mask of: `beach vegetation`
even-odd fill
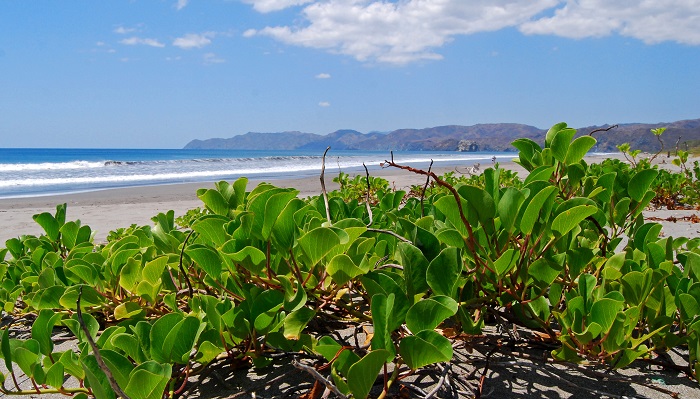
[[[151,399],[178,396],[190,389],[190,378],[223,364],[241,368],[265,368],[281,354],[295,357],[292,364],[339,397],[383,397],[416,371],[439,364],[446,371],[456,345],[481,339],[500,342],[508,339],[506,332],[489,340],[493,325],[527,335],[520,343],[542,343],[552,361],[617,369],[653,359],[676,348],[685,348],[684,364],[669,364],[697,380],[700,370],[700,238],[663,236],[661,224],[645,221],[641,214],[657,196],[656,186],[661,170],[612,160],[590,166],[583,158],[597,142],[560,122],[548,130],[543,147],[531,139],[516,139],[517,161],[529,174],[523,179],[496,166],[477,176],[440,175],[387,160],[385,166],[421,174],[433,189],[393,190],[384,179],[338,177],[341,189],[325,201],[322,195],[300,200],[297,190],[262,183],[251,188],[245,178],[197,191],[203,207],[177,220],[172,211],[154,216],[152,226],[136,226],[114,232],[105,244],[94,244],[90,228],[68,218],[65,204],[34,217],[45,234],[12,238],[0,252],[0,305],[9,322],[3,323],[0,353],[8,372],[0,375],[4,394],[61,393],[78,397]],[[64,330],[78,342],[76,351],[57,351],[50,334]],[[31,330],[21,332],[20,318],[32,320]],[[17,381],[22,374],[31,381],[28,389]],[[80,381],[74,389],[64,386],[67,379]],[[357,338],[357,331],[365,331],[365,343]]]

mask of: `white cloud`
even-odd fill
[[[670,41],[693,45],[700,45],[700,0],[665,0],[630,2],[594,0],[567,0],[562,8],[557,9],[553,16],[540,18],[523,24],[519,29],[525,34],[550,34],[572,38],[602,37],[617,33],[621,35],[638,39],[648,44]]]
[[[226,61],[225,60],[219,57],[214,53],[205,53],[203,57],[204,64],[208,65],[215,64],[223,63]]]
[[[161,43],[156,39],[148,38],[131,37],[126,39],[121,40],[119,43],[126,45],[144,45],[153,47],[157,47],[161,48],[166,46]]]
[[[330,102],[325,101],[319,102],[318,106],[319,105],[321,107],[330,107]]]
[[[135,32],[139,29],[135,28],[127,28],[123,26],[119,26],[113,30],[114,33],[121,34],[127,34]]]
[[[287,44],[313,48],[350,56],[362,62],[380,62],[400,65],[420,60],[434,60],[441,59],[438,49],[459,36],[516,27],[526,34],[550,34],[574,38],[599,37],[617,34],[636,38],[651,44],[669,40],[700,46],[700,0],[617,1],[589,0],[345,0],[243,0],[262,13],[303,4],[302,22],[291,25],[272,26],[244,31],[243,37],[260,35],[270,37]]]
[[[185,34],[184,36],[177,38],[173,41],[173,45],[180,48],[185,49],[202,48],[212,43],[211,39],[215,36],[215,32],[206,32],[201,34]]]
[[[496,30],[526,22],[533,16],[557,4],[557,0],[477,0],[473,1],[453,0],[408,0],[397,2],[358,0],[318,0],[304,7],[302,14],[309,24],[304,27],[276,26],[258,30],[256,34],[269,36],[286,43],[327,50],[332,52],[351,56],[360,61],[374,61],[399,64],[425,59],[433,60],[443,58],[434,50],[452,40],[454,36]]]
[[[178,10],[178,11],[182,9],[188,5],[189,0],[178,0],[175,6],[176,10]]]
[[[282,10],[294,6],[303,5],[311,2],[314,0],[243,0],[244,3],[251,4],[255,10],[264,13]]]
[[[315,78],[320,79],[330,79],[331,77],[331,75],[327,73],[320,73],[316,75]]]

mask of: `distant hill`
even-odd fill
[[[336,150],[375,150],[379,151],[398,150],[434,150],[457,151],[460,147],[476,149],[480,151],[514,151],[510,143],[517,138],[528,137],[542,144],[546,131],[529,125],[510,123],[496,123],[494,124],[479,124],[470,126],[452,125],[418,129],[400,129],[389,132],[379,132],[363,133],[353,130],[340,130],[324,135],[294,131],[274,133],[257,133],[251,132],[225,139],[219,138],[192,141],[186,145],[184,149],[231,149],[254,150],[293,150],[297,149],[322,151],[329,146]],[[603,152],[617,152],[616,146],[628,141],[632,148],[650,152],[658,151],[659,144],[655,136],[649,130],[653,128],[668,127],[663,137],[666,150],[675,150],[675,144],[678,139],[681,147],[685,141],[700,140],[700,119],[667,123],[647,124],[636,123],[622,124],[608,131],[594,133],[599,143],[596,150]],[[578,135],[584,135],[596,129],[609,127],[609,125],[578,128]]]

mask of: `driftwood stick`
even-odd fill
[[[77,318],[80,326],[85,335],[88,342],[93,352],[99,367],[105,374],[111,387],[118,396],[126,399],[130,399],[128,395],[120,388],[110,370],[107,366],[102,358],[98,348],[89,331],[83,319],[80,303],[84,286],[80,285],[76,303],[77,311]]]
[[[327,379],[312,367],[302,364],[296,361],[292,361],[292,366],[300,370],[304,371],[308,373],[317,381],[323,384],[327,388],[331,390],[334,394],[343,399],[347,399],[346,395],[342,394],[334,384]]]
[[[367,168],[364,162],[363,161],[363,166],[366,172],[366,180],[367,186],[366,199],[365,203],[369,218],[369,223],[368,221],[367,227],[371,226],[373,222],[373,214],[370,205],[370,188],[371,188],[370,184],[369,173]]]
[[[326,189],[324,176],[325,174],[325,161],[327,152],[332,148],[328,146],[323,155],[322,162],[322,167],[320,176],[320,180],[325,206],[327,219],[330,226],[331,223],[332,225],[331,218],[327,191]]]

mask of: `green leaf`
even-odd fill
[[[603,298],[594,302],[591,308],[590,315],[590,321],[596,323],[601,327],[602,335],[605,335],[610,329],[617,316],[618,312],[622,311],[624,307],[624,302],[619,301],[607,298]]]
[[[628,184],[627,190],[630,197],[634,200],[638,202],[642,201],[647,191],[658,174],[658,171],[653,169],[646,169],[636,173],[630,180]]]
[[[401,340],[399,352],[406,363],[413,371],[430,364],[449,361],[452,359],[453,351],[450,341],[442,335],[432,330],[424,330],[413,336],[407,336]]]
[[[391,361],[395,355],[395,348],[391,336],[392,331],[391,324],[394,317],[394,306],[395,294],[386,295],[382,294],[376,294],[372,296],[370,306],[374,330],[374,334],[371,340],[371,346],[373,350],[382,349],[389,350],[386,361]]]
[[[340,286],[341,286],[358,276],[365,273],[364,271],[354,264],[351,258],[345,254],[339,254],[332,258],[328,265],[326,270],[330,275],[333,281]]]
[[[595,138],[586,135],[577,138],[569,145],[564,162],[568,165],[575,164],[581,161],[588,152],[597,142]]]
[[[551,144],[552,154],[555,159],[561,162],[565,161],[572,139],[576,132],[573,128],[565,128],[560,130],[556,133],[552,139]]]
[[[502,277],[508,273],[515,266],[517,261],[519,257],[519,252],[512,248],[505,251],[494,263],[494,268],[498,276]]]
[[[214,244],[214,246],[220,246],[230,238],[225,229],[225,225],[230,222],[230,219],[224,216],[218,215],[204,215],[192,224],[192,229],[198,233],[208,241]]]
[[[535,281],[537,286],[543,288],[550,286],[555,280],[563,268],[556,263],[544,258],[540,258],[531,264],[528,270],[529,276]]]
[[[192,316],[188,316],[176,324],[167,334],[164,341],[162,341],[162,352],[168,363],[188,364],[189,356],[205,326],[197,317]],[[151,339],[152,344],[155,341]]]
[[[546,134],[545,139],[545,147],[551,147],[553,141],[555,136],[562,130],[567,128],[567,124],[565,122],[561,122],[554,125],[550,128]]]
[[[138,318],[145,315],[145,312],[142,308],[137,302],[124,302],[120,304],[116,307],[114,311],[114,315],[116,320],[132,319]]]
[[[298,241],[303,251],[308,258],[310,267],[315,265],[327,254],[334,249],[334,247],[341,244],[341,240],[335,231],[326,227],[320,227],[308,232],[298,239]]]
[[[150,350],[151,357],[156,361],[162,363],[168,363],[172,360],[170,359],[171,351],[166,351],[164,347],[164,343],[169,334],[178,324],[184,320],[184,316],[178,313],[169,313],[159,318],[155,321],[150,329],[149,338],[149,342],[151,343]],[[169,348],[172,349],[172,343]]]
[[[404,278],[406,279],[407,293],[410,296],[427,291],[429,287],[427,283],[427,270],[429,266],[428,261],[422,252],[412,244],[403,242],[398,242],[396,253],[398,262],[404,266]],[[459,240],[463,242],[462,236],[457,233],[459,236]],[[454,232],[456,230],[450,230]]]
[[[149,361],[139,365],[133,370],[129,377],[129,383],[124,390],[127,395],[133,399],[161,399],[172,374],[172,366],[169,364],[160,364],[153,361]]]
[[[316,313],[315,311],[307,307],[302,307],[285,316],[284,323],[284,336],[288,339],[299,339],[300,334],[310,321],[312,320]]]
[[[188,245],[184,252],[209,275],[215,278],[220,276],[222,269],[222,261],[217,251],[214,250],[209,247],[199,244]]]
[[[353,398],[362,399],[366,398],[375,382],[381,369],[384,365],[389,354],[386,350],[373,350],[349,368],[347,379],[348,386],[353,395]]]
[[[684,293],[680,293],[678,296],[679,309],[684,322],[688,323],[693,320],[694,317],[700,315],[700,305],[696,299],[692,295]]]
[[[488,234],[494,233],[494,219],[496,215],[496,207],[493,198],[484,190],[478,187],[469,185],[462,185],[457,190],[460,196],[466,200],[469,205],[476,213],[480,223]]]
[[[554,186],[548,186],[535,194],[529,202],[522,215],[520,222],[520,230],[525,234],[531,234],[535,224],[539,219],[541,210],[547,200],[553,195],[557,188]]]
[[[31,336],[39,343],[42,355],[49,356],[52,352],[54,347],[52,339],[51,339],[54,327],[62,317],[61,313],[55,313],[53,310],[45,309],[40,311],[39,315],[32,325],[31,332]]]
[[[425,330],[433,330],[446,319],[456,314],[458,307],[457,302],[452,298],[445,296],[435,296],[416,302],[408,311],[406,315],[406,325],[411,332],[416,333]]]
[[[266,202],[265,207],[264,222],[262,228],[262,236],[265,241],[269,240],[275,225],[280,217],[282,212],[292,200],[296,199],[299,192],[297,189],[292,191],[287,191],[278,193],[271,196]],[[287,214],[285,217],[289,217]]]
[[[102,349],[100,353],[106,365],[109,369],[118,385],[123,389],[128,385],[130,374],[134,368],[130,360],[121,354],[115,351]]]
[[[459,250],[453,247],[442,249],[440,253],[430,264],[427,271],[427,283],[436,295],[443,295],[452,297],[456,290],[459,276],[463,268]]]
[[[81,362],[88,382],[93,395],[94,395],[95,399],[115,399],[116,395],[110,385],[107,377],[100,367],[94,355],[89,355],[82,359]]]
[[[556,216],[552,223],[552,230],[559,232],[562,236],[566,234],[588,217],[596,213],[598,209],[597,207],[590,205],[580,205],[571,208],[563,212]]]
[[[197,191],[197,195],[203,202],[206,208],[213,212],[214,214],[226,216],[229,212],[229,204],[220,192],[214,189],[201,189]]]
[[[521,206],[525,199],[525,195],[519,190],[512,187],[508,187],[498,203],[497,208],[501,223],[502,228],[510,233],[513,231],[513,227],[515,223]]]
[[[37,223],[43,228],[45,232],[47,237],[52,241],[57,241],[59,236],[60,230],[60,226],[58,222],[52,214],[46,212],[32,216],[33,220]]]

